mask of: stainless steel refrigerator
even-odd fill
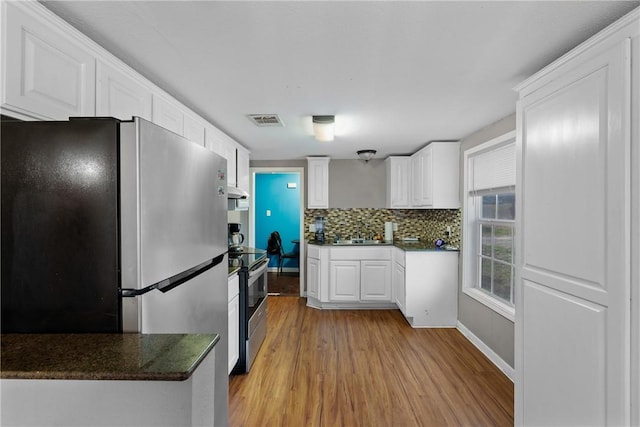
[[[2,283],[2,332],[73,332],[218,333],[221,337],[216,349],[215,425],[226,425],[228,412],[227,339],[228,324],[227,247],[227,191],[225,159],[197,144],[142,119],[123,122],[113,119],[85,118],[59,122],[2,122],[0,137],[2,177],[1,185]]]

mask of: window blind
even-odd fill
[[[514,189],[516,182],[516,160],[515,143],[513,142],[488,151],[480,152],[468,158],[469,176],[468,189],[470,193],[479,194],[489,192],[495,192]]]

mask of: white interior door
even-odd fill
[[[518,183],[518,248],[516,308],[516,424],[529,425],[629,425],[630,333],[630,141],[628,131],[630,81],[629,42],[625,41],[589,59],[576,60],[559,73],[559,77],[522,99],[518,108],[520,133]]]

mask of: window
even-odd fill
[[[514,315],[514,283],[515,273],[514,250],[516,202],[515,187],[515,131],[507,134],[464,152],[465,197],[463,212],[464,225],[463,246],[463,291],[467,294],[513,321]]]
[[[515,273],[513,259],[515,212],[515,192],[479,196],[482,202],[478,204],[481,210],[477,223],[479,229],[478,233],[481,237],[478,241],[479,247],[476,251],[478,257],[479,273],[479,288],[513,306],[513,282]]]

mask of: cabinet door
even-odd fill
[[[433,203],[433,187],[434,183],[433,170],[433,150],[431,146],[428,146],[420,152],[419,159],[421,165],[420,169],[421,173],[420,180],[421,180],[420,184],[419,201],[420,206],[431,206]]]
[[[394,292],[394,299],[396,304],[403,314],[405,313],[405,268],[398,263],[394,263],[393,271],[393,275],[392,279]]]
[[[318,294],[320,279],[320,266],[319,268],[320,260],[313,258],[307,258],[307,296],[313,298],[318,299]]]
[[[307,172],[308,178],[308,208],[312,209],[329,208],[329,158],[307,158],[308,160]]]
[[[239,339],[239,319],[240,315],[239,310],[239,295],[235,295],[229,303],[228,308],[228,373],[230,374],[233,368],[236,364],[239,358],[239,348],[240,344]]]
[[[154,123],[179,135],[183,135],[184,119],[184,114],[177,104],[158,95],[153,95],[153,123]]]
[[[419,153],[416,153],[411,156],[410,160],[411,188],[410,192],[411,198],[411,207],[421,207],[421,198],[420,198],[422,182],[422,163],[420,159]]]
[[[97,69],[96,110],[96,116],[113,117],[123,120],[131,120],[132,116],[136,116],[151,120],[152,103],[152,96],[150,90],[135,79],[121,71],[103,62],[98,62]]]
[[[440,209],[456,209],[460,207],[459,165],[460,163],[460,142],[446,141],[448,142],[431,142],[429,146],[431,147],[431,156],[430,167],[431,171],[425,179],[430,181],[430,207]]]
[[[387,167],[387,208],[409,208],[410,206],[410,168],[411,161],[410,157],[390,157],[386,159]]]
[[[582,54],[543,76],[549,82],[521,98],[518,105],[518,151],[517,218],[516,311],[516,423],[522,425],[629,425],[630,402],[629,398],[630,278],[630,172],[629,152],[631,148],[629,125],[631,89],[638,83],[638,75],[630,72],[630,43],[627,35],[606,34],[607,49],[597,45]],[[559,235],[563,236],[562,245],[548,245]],[[637,17],[631,25],[638,41]]]
[[[242,148],[237,148],[236,151],[237,167],[236,171],[237,177],[237,187],[249,193],[250,187],[250,182],[249,165],[250,163],[249,152]]]
[[[61,29],[27,11],[28,2],[2,2],[6,38],[3,45],[3,61],[5,66],[3,108],[44,119],[65,120],[72,116],[95,116],[95,59],[90,52]]]
[[[206,128],[205,137],[206,147],[218,154],[227,159],[227,178],[228,186],[235,187],[237,183],[236,176],[236,149],[234,144],[230,141],[228,136],[217,129],[212,127]]]
[[[360,261],[331,261],[330,268],[330,274],[329,301],[359,301],[360,297]]]
[[[360,299],[363,301],[384,301],[388,302],[392,301],[391,272],[391,262],[378,260],[362,260],[361,266]]]
[[[187,114],[184,114],[183,119],[183,136],[188,139],[198,144],[205,146],[205,126],[197,119]]]

